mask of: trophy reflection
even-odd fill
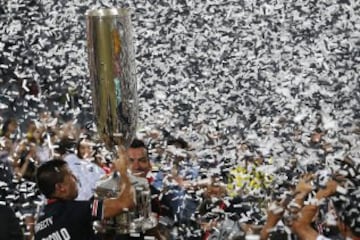
[[[110,8],[108,9],[100,9],[90,10],[86,12],[89,65],[94,111],[96,120],[98,134],[108,148],[114,150],[116,146],[120,144],[128,147],[134,137],[136,130],[138,111],[137,87],[135,69],[135,57],[133,45],[132,28],[129,10],[125,8]],[[136,207],[128,212],[124,212],[114,218],[102,221],[97,221],[94,225],[97,231],[104,233],[124,234],[133,233],[141,233],[156,226],[157,222],[151,215],[151,196],[148,181],[144,179],[130,175],[130,181],[134,187],[135,191]],[[98,182],[95,191],[95,197],[101,199],[119,196],[121,177],[119,173],[115,172],[105,179]]]

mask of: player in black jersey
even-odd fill
[[[43,164],[38,168],[37,175],[37,182],[40,190],[48,200],[48,202],[39,218],[35,227],[35,240],[89,240],[98,239],[93,230],[92,224],[93,220],[113,217],[119,214],[125,209],[131,209],[134,205],[133,188],[131,185],[126,173],[126,154],[124,149],[121,149],[119,161],[115,161],[115,165],[122,177],[122,190],[120,196],[116,198],[102,200],[78,201],[73,200],[77,197],[78,191],[75,177],[72,173],[64,160],[52,160]]]

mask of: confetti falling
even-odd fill
[[[265,175],[276,173],[275,185],[293,178],[284,175],[300,173],[318,164],[336,169],[336,160],[348,156],[359,163],[360,105],[359,73],[360,63],[360,3],[354,0],[340,1],[315,1],[309,0],[273,1],[191,1],[181,0],[163,1],[159,0],[139,1],[80,1],[0,0],[0,109],[1,119],[14,115],[23,126],[29,119],[36,119],[41,111],[51,111],[65,119],[72,119],[81,125],[92,119],[91,95],[87,65],[85,11],[90,8],[114,6],[127,6],[131,9],[135,36],[139,105],[139,129],[158,129],[163,136],[171,135],[185,139],[193,149],[193,155],[204,174],[221,174],[217,168],[221,162],[228,162],[222,170],[230,172],[242,165],[244,159],[261,156],[265,159],[259,168]],[[316,129],[323,134],[317,142],[312,141],[311,137]],[[352,169],[344,169],[349,175],[354,176]],[[181,154],[172,149],[172,154]]]

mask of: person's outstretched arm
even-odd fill
[[[269,236],[271,229],[275,227],[278,222],[282,217],[284,213],[284,211],[283,207],[276,204],[277,203],[272,203],[269,207],[267,214],[267,219],[265,224],[262,229],[260,233],[260,240],[267,240]]]
[[[133,187],[130,182],[129,178],[127,174],[127,154],[125,148],[121,145],[118,152],[119,157],[114,163],[115,169],[120,173],[121,177],[121,185],[122,185],[120,194],[118,198],[113,198],[105,199],[103,203],[103,218],[109,218],[113,217],[126,210],[130,210],[135,206],[134,191]]]
[[[267,215],[267,220],[261,231],[260,236],[260,240],[264,240],[268,239],[271,229],[275,227],[278,222],[282,217],[286,208],[288,207],[288,201],[284,200],[279,206],[274,203],[269,207]],[[312,178],[312,174],[306,174],[301,178],[294,191],[295,199],[293,199],[299,209],[303,206],[303,203],[306,196],[311,192],[312,188],[312,187],[309,182]]]
[[[311,227],[311,223],[318,210],[318,206],[321,200],[328,197],[332,195],[336,192],[337,184],[336,180],[329,180],[325,188],[319,190],[316,194],[315,203],[307,205],[302,208],[300,212],[300,217],[292,223],[292,230],[300,239],[305,240],[313,240],[317,239],[318,235],[319,235],[317,231]]]

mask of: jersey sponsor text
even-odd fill
[[[47,238],[42,238],[42,240],[70,240],[71,238],[66,228],[62,228],[58,231],[56,231],[46,237]]]
[[[39,222],[35,225],[35,232],[37,232],[44,229],[53,224],[53,220],[52,217],[47,217],[49,218],[46,218],[43,220]]]

